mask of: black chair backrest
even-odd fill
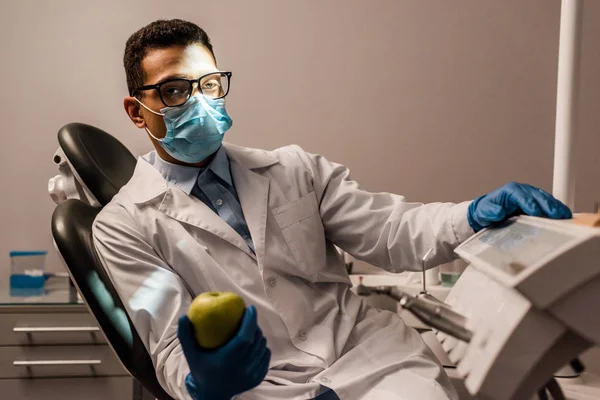
[[[119,359],[129,373],[159,400],[173,400],[159,385],[151,358],[125,311],[123,304],[96,253],[93,242],[92,229],[93,222],[100,210],[79,200],[69,199],[57,206],[52,216],[51,227],[55,244],[66,265],[71,277]],[[116,139],[104,131],[86,124],[75,123],[64,126],[59,132],[58,137],[62,149],[83,182],[102,205],[106,205],[120,189],[132,176],[136,162],[135,157]]]
[[[92,223],[100,210],[75,199],[70,199],[56,206],[52,218],[52,232],[57,248],[69,269],[70,274],[82,296],[121,362],[131,375],[152,393],[158,400],[172,400],[158,383],[152,361],[148,353],[125,311],[124,306],[107,276],[94,248],[92,234]]]
[[[127,183],[133,174],[137,160],[126,147],[114,137],[100,129],[93,126],[81,123],[71,123],[62,127],[58,133],[58,141],[63,151],[78,175],[102,206],[108,204],[121,187]]]

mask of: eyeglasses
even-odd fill
[[[143,86],[134,90],[134,92],[149,90],[154,89],[158,91],[161,100],[166,107],[175,107],[183,105],[192,96],[195,84],[200,93],[206,97],[212,99],[218,99],[223,98],[229,93],[230,81],[232,74],[231,72],[215,72],[204,75],[197,79],[174,78],[152,85]]]

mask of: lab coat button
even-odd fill
[[[270,277],[267,279],[267,283],[269,287],[274,288],[276,286],[277,282],[276,278],[272,277]]]
[[[222,199],[218,199],[217,201],[216,199],[216,204],[217,206],[221,206],[223,204],[223,200]]]
[[[307,335],[305,331],[301,331],[298,335],[298,339],[301,341],[305,341],[307,339]]]
[[[322,383],[328,384],[331,383],[331,380],[325,377],[323,377],[319,379]]]

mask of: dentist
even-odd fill
[[[219,69],[207,33],[193,23],[180,20],[159,20],[139,29],[126,42],[124,62],[129,94],[123,103],[130,120],[147,134],[155,150],[138,159],[134,175],[97,217],[93,230],[96,249],[154,363],[159,383],[176,399],[328,399],[457,399],[456,392],[436,359],[416,331],[406,326],[396,313],[374,309],[351,292],[348,275],[334,245],[359,259],[392,272],[420,269],[420,258],[432,247],[429,267],[454,260],[453,249],[480,229],[521,213],[552,218],[570,218],[570,210],[543,190],[513,182],[472,202],[423,204],[408,202],[400,195],[364,191],[351,179],[348,168],[292,145],[271,151],[240,147],[221,142],[232,124],[224,103],[231,86],[232,73]],[[193,297],[205,291],[231,291],[240,294],[248,305],[239,332],[230,342],[214,352],[197,347],[189,320],[184,316]],[[269,84],[267,76],[255,82],[259,85]]]

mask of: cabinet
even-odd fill
[[[59,400],[94,400],[98,399],[131,400],[133,396],[133,380],[122,366],[108,344],[89,311],[72,290],[56,291],[33,297],[9,296],[7,285],[0,288],[0,398],[15,400],[28,399]]]

